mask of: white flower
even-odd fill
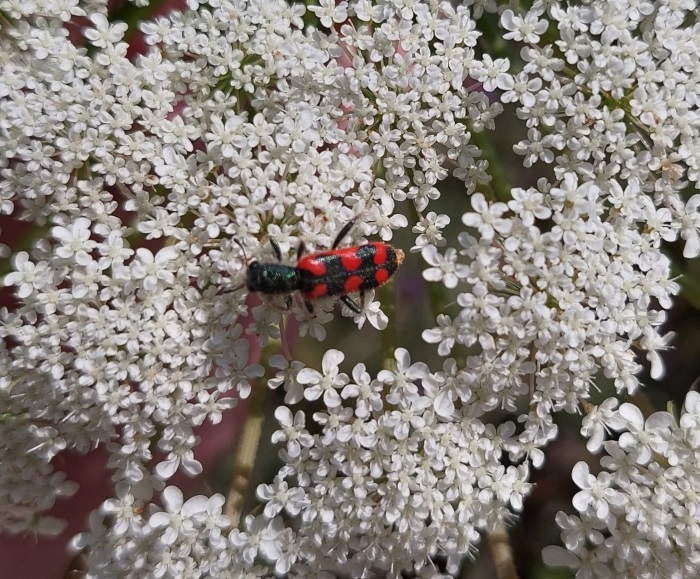
[[[90,239],[91,234],[90,227],[91,223],[89,219],[85,218],[77,218],[70,227],[57,226],[52,229],[52,234],[60,244],[56,249],[56,255],[64,259],[68,259],[75,258],[76,262],[84,265],[89,259],[87,255],[95,248],[96,242]]]
[[[425,247],[429,245],[433,245],[437,247],[441,247],[445,245],[445,240],[442,235],[442,229],[447,226],[450,222],[449,216],[442,214],[438,215],[434,212],[429,212],[417,225],[413,227],[412,231],[419,234],[417,238],[414,247],[411,248],[411,252],[416,252],[420,251]]]
[[[340,373],[338,365],[344,360],[345,356],[342,352],[334,349],[330,349],[324,355],[322,361],[322,373],[310,368],[305,368],[300,371],[297,377],[298,382],[306,386],[304,393],[304,397],[308,400],[315,400],[322,396],[324,404],[330,408],[339,406],[341,402],[340,394],[338,393],[338,389],[342,389],[349,381],[348,377],[345,373]]]
[[[524,18],[515,15],[512,10],[508,9],[501,14],[501,24],[505,29],[511,31],[503,35],[505,39],[512,39],[521,42],[526,42],[531,44],[535,44],[539,41],[540,37],[548,29],[548,21],[543,19],[538,20],[536,14],[532,12],[528,12]]]
[[[52,273],[46,261],[42,261],[35,263],[29,260],[29,256],[27,252],[18,252],[14,259],[14,264],[16,271],[10,273],[5,276],[4,282],[6,286],[18,286],[17,293],[17,297],[21,299],[27,298],[36,290],[40,290],[51,283]]]
[[[421,253],[426,262],[434,267],[425,269],[422,274],[425,280],[435,282],[442,281],[447,288],[452,289],[456,287],[460,279],[466,277],[467,272],[469,271],[467,266],[456,263],[458,255],[454,248],[448,248],[444,255],[440,255],[435,247],[431,245],[423,248]]]
[[[438,353],[442,356],[448,355],[452,349],[459,334],[459,325],[448,316],[444,314],[439,314],[436,319],[438,327],[424,330],[421,337],[428,343],[438,343]]]
[[[162,492],[162,499],[166,511],[153,513],[148,522],[153,528],[160,529],[160,540],[167,545],[171,545],[185,536],[192,535],[196,532],[194,519],[199,515],[207,511],[210,500],[203,496],[195,496],[183,503],[183,495],[180,489],[170,485]]]
[[[507,205],[503,203],[493,203],[489,205],[482,193],[477,193],[471,196],[471,204],[474,212],[465,213],[462,217],[462,222],[468,227],[475,227],[483,239],[493,239],[496,232],[502,235],[506,235],[510,232],[512,225],[510,221],[501,217],[508,209]]]
[[[511,192],[513,199],[507,203],[510,210],[519,215],[524,226],[528,227],[534,224],[535,219],[542,220],[550,219],[551,211],[544,203],[544,195],[535,189],[524,190],[519,188],[514,188]]]
[[[234,529],[229,536],[230,543],[237,549],[241,550],[243,560],[251,565],[259,554],[269,561],[276,561],[282,554],[278,539],[285,529],[281,517],[275,517],[272,521],[261,515],[256,517],[248,514],[244,520],[244,532]]]
[[[82,31],[85,36],[95,47],[104,48],[121,40],[128,27],[127,23],[110,23],[104,15],[100,13],[94,13],[89,16],[95,28],[86,28]]]
[[[330,179],[335,183],[341,192],[346,192],[355,186],[356,183],[371,182],[372,177],[370,173],[373,161],[371,157],[367,156],[356,158],[351,157],[345,154],[341,153],[336,160],[335,168],[330,170],[329,175]]]
[[[176,248],[172,247],[161,248],[155,256],[146,248],[137,248],[135,258],[131,263],[131,270],[135,278],[143,280],[143,286],[146,291],[152,292],[158,288],[162,288],[162,282],[167,286],[172,284],[175,278],[172,270],[173,262],[178,256],[178,252]]]
[[[114,263],[123,263],[133,255],[134,251],[127,246],[121,232],[115,231],[111,231],[105,240],[97,243],[96,248],[98,252],[102,257],[99,258],[98,266],[100,270],[105,270]]]
[[[354,319],[359,329],[361,329],[365,321],[369,321],[370,325],[378,330],[384,330],[387,326],[389,321],[387,315],[381,310],[381,302],[377,301],[370,301],[368,305],[363,305],[362,313],[354,315]],[[372,298],[366,297],[367,300]]]
[[[680,220],[681,230],[681,238],[686,241],[683,253],[684,258],[692,258],[697,257],[700,253],[700,194],[696,194],[691,197],[685,205],[685,211]]]
[[[394,355],[396,362],[396,367],[395,371],[385,370],[380,371],[377,378],[381,382],[392,385],[390,394],[387,398],[389,402],[396,403],[399,398],[408,399],[416,396],[417,390],[415,382],[428,376],[429,371],[428,366],[422,362],[411,363],[411,358],[409,352],[404,348],[396,348]]]
[[[385,241],[391,240],[393,236],[393,230],[405,228],[408,224],[408,220],[404,215],[394,212],[395,202],[389,197],[383,195],[380,205],[374,205],[367,215],[367,220],[375,222],[380,238]]]
[[[345,21],[348,17],[347,10],[349,4],[345,1],[338,3],[334,0],[318,0],[318,6],[310,6],[309,10],[317,15],[322,25],[327,28],[331,28],[335,24],[339,24]]]
[[[305,316],[299,325],[299,334],[302,338],[308,334],[319,341],[325,340],[326,334],[325,326],[334,316],[328,309],[332,308],[334,304],[330,299],[324,304],[318,301],[314,303],[314,315],[309,315],[306,309],[296,308],[292,311],[300,311]]]
[[[572,498],[572,504],[579,512],[586,513],[590,508],[599,519],[604,519],[608,514],[611,506],[618,508],[624,505],[625,499],[623,495],[610,486],[613,478],[606,472],[602,472],[597,477],[590,474],[588,465],[582,461],[575,465],[572,471],[572,479],[581,490]]]
[[[619,425],[620,420],[616,420],[617,415],[615,411],[620,402],[615,398],[608,398],[598,406],[592,408],[582,420],[581,434],[589,439],[586,444],[588,451],[593,453],[597,452],[602,448],[606,429],[610,428],[614,428]]]
[[[283,385],[285,390],[285,404],[295,404],[300,402],[304,397],[304,388],[297,380],[298,373],[305,365],[301,362],[294,360],[290,363],[284,356],[277,354],[270,357],[269,366],[282,370],[268,380],[269,387],[273,389],[278,387],[279,385]]]
[[[623,403],[617,411],[620,417],[624,420],[627,431],[620,434],[619,445],[628,452],[632,451],[635,453],[637,462],[641,465],[645,465],[652,459],[652,452],[663,454],[667,452],[669,431],[673,418],[668,412],[656,412],[645,420],[640,409],[629,403]]]
[[[275,417],[283,428],[273,433],[271,440],[274,444],[285,442],[287,443],[287,452],[292,459],[300,456],[302,447],[311,447],[313,444],[313,439],[305,427],[305,415],[303,411],[298,411],[293,415],[287,407],[283,406],[279,406],[275,411]]]
[[[512,76],[506,72],[510,66],[508,58],[492,60],[491,55],[483,54],[483,63],[481,67],[474,71],[474,76],[478,81],[483,82],[483,87],[486,92],[491,92],[497,89],[508,90],[512,87]]]
[[[374,411],[379,411],[383,406],[382,396],[383,384],[378,380],[372,380],[363,363],[359,363],[353,368],[352,375],[352,381],[347,384],[343,389],[341,395],[343,399],[356,398],[355,414],[360,417],[368,417]]]
[[[684,434],[693,448],[697,449],[700,445],[700,393],[691,390],[686,396],[684,407],[685,411],[680,418],[680,426],[685,432]]]
[[[266,503],[264,510],[265,516],[271,519],[284,510],[290,515],[295,516],[308,504],[304,491],[300,488],[289,488],[289,484],[277,475],[271,485],[263,484],[259,485],[256,491],[256,495]]]
[[[532,128],[528,130],[527,139],[522,140],[513,146],[514,151],[519,154],[524,156],[523,165],[530,168],[537,160],[541,160],[548,164],[554,162],[554,154],[549,148],[553,143],[553,137],[544,135],[536,129]]]
[[[665,373],[665,369],[664,364],[659,352],[669,348],[669,344],[675,338],[675,333],[671,332],[665,335],[661,335],[654,330],[651,326],[644,328],[644,335],[641,340],[642,348],[647,351],[646,358],[651,364],[650,376],[656,380],[660,379]]]

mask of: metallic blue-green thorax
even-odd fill
[[[250,292],[261,292],[267,294],[280,294],[289,293],[299,289],[299,274],[295,267],[274,263],[267,263],[253,262],[249,264],[247,274],[247,287]]]

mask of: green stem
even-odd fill
[[[383,369],[393,369],[394,363],[394,353],[396,346],[395,340],[396,338],[396,310],[394,286],[393,281],[379,289],[380,298],[383,308],[382,308],[388,319],[388,326],[385,330],[380,332],[381,340],[381,356],[382,358],[381,365]]]
[[[245,500],[248,495],[263,428],[268,390],[266,381],[263,376],[252,389],[247,418],[240,434],[233,466],[233,472],[225,508],[225,513],[231,520],[231,527],[235,529],[240,521]],[[278,350],[278,344],[271,341],[263,351],[260,359],[268,360],[272,351]]]
[[[500,167],[500,162],[502,157],[494,148],[491,142],[483,132],[479,133],[471,131],[471,141],[483,152],[483,158],[487,160],[491,169],[490,174],[492,177],[491,185],[492,195],[496,201],[507,202],[511,200],[511,192],[512,185],[506,177],[505,173]]]
[[[437,314],[443,312],[445,300],[444,298],[443,285],[436,283],[432,283],[425,281],[425,286],[427,291],[430,304],[432,317],[436,318]],[[419,221],[420,217],[413,203],[411,203],[409,212],[411,221],[410,226],[416,225]],[[421,258],[421,271],[425,270],[428,266]]]

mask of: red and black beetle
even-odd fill
[[[403,261],[405,255],[402,251],[382,242],[372,242],[362,245],[336,249],[340,242],[350,230],[355,221],[351,221],[338,233],[330,250],[313,253],[304,256],[304,244],[300,244],[297,254],[297,266],[290,266],[279,263],[263,263],[255,261],[251,262],[248,267],[246,284],[249,291],[267,294],[286,294],[296,291],[300,292],[309,311],[313,312],[312,300],[327,297],[338,296],[349,309],[360,315],[362,309],[346,295],[375,288],[386,282],[395,272]],[[270,240],[277,257],[281,262],[281,253],[277,242]]]

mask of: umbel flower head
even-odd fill
[[[463,557],[476,555],[481,535],[499,530],[522,510],[532,467],[545,467],[544,447],[558,437],[557,414],[587,411],[581,426],[591,452],[604,448],[611,459],[597,477],[582,462],[573,469],[579,520],[558,516],[566,549],[545,551],[546,561],[601,574],[622,564],[650,575],[649,559],[669,565],[681,576],[697,563],[697,512],[681,498],[692,490],[693,422],[697,401],[689,395],[679,432],[669,414],[648,416],[616,399],[593,408],[587,401],[607,379],[618,397],[640,391],[641,351],[656,379],[664,373],[661,354],[673,337],[660,329],[679,289],[663,244],[681,240],[686,259],[700,255],[699,139],[696,91],[700,47],[691,2],[535,3],[520,12],[486,1],[322,0],[312,6],[278,0],[189,0],[185,8],[138,23],[146,47],[140,55],[128,50],[128,25],[113,20],[106,3],[1,1],[3,74],[0,78],[0,212],[34,226],[29,242],[2,252],[12,256],[4,280],[17,301],[0,312],[0,530],[13,533],[59,533],[65,523],[47,513],[57,499],[81,490],[51,463],[58,454],[106,447],[113,489],[71,545],[83,553],[88,576],[314,577],[457,573]],[[336,314],[390,333],[388,296],[364,295],[358,315],[328,298],[314,301],[313,313],[296,299],[250,299],[244,286],[249,262],[277,262],[274,239],[285,264],[302,248],[325,250],[350,221],[349,243],[362,244],[369,238],[405,244],[424,263],[422,277],[430,285],[431,327],[416,326],[385,350],[378,372],[343,344],[328,346],[317,369],[294,357],[291,333],[308,342],[323,341]],[[266,385],[285,390],[272,435],[282,463],[253,493],[242,461],[228,495],[187,496],[172,477],[202,474],[200,426],[219,423],[235,406],[244,425],[240,457],[261,432],[259,403],[238,404],[265,391]],[[510,187],[490,139],[494,134],[510,136],[525,168],[545,166],[534,186]],[[245,490],[263,505],[243,511]],[[675,555],[671,562],[654,551],[654,541]],[[610,430],[625,432],[614,442],[604,440]]]

